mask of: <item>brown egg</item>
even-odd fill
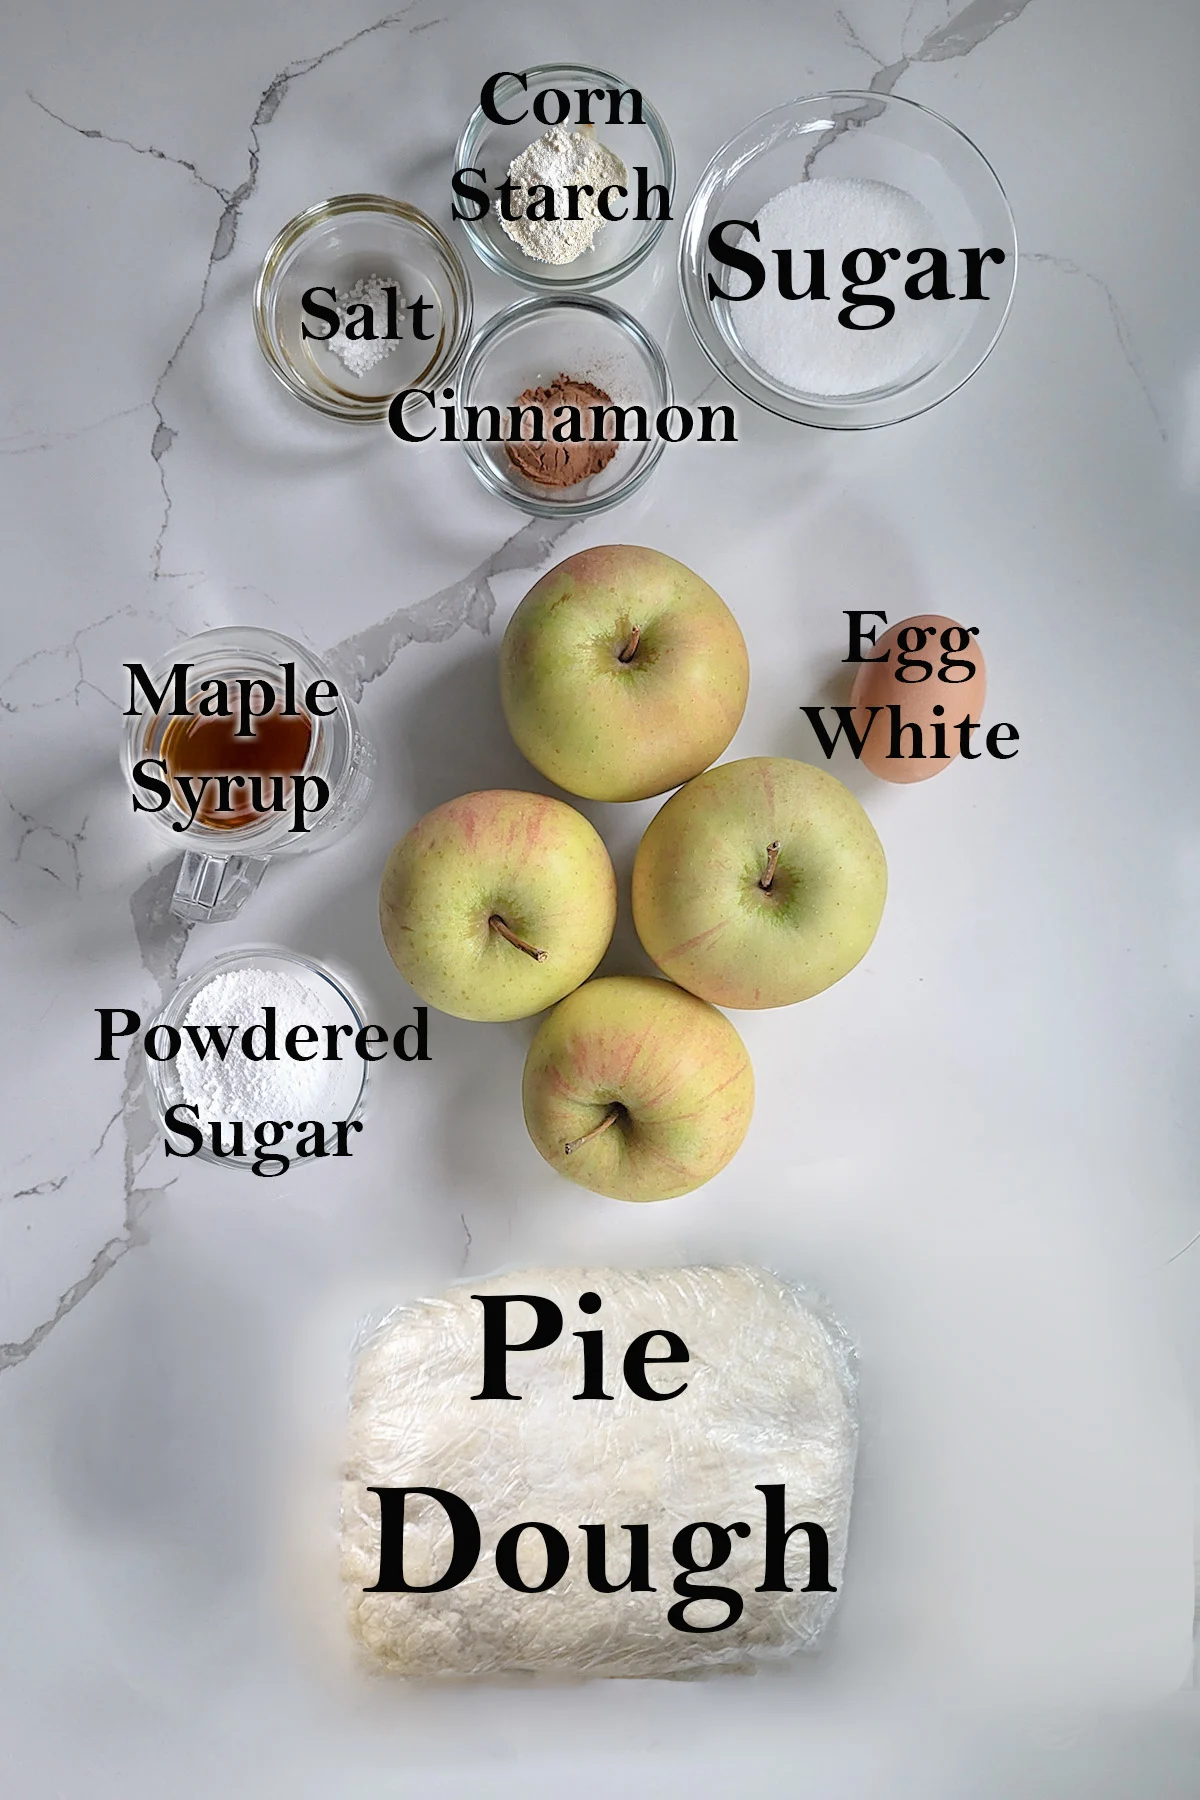
[[[855,730],[867,734],[859,760],[874,775],[897,784],[924,780],[944,770],[966,744],[974,756],[982,749],[977,731],[959,728],[963,720],[978,724],[986,694],[986,670],[975,632],[942,615],[926,614],[905,619],[881,634],[873,647],[863,643],[863,654],[872,658],[857,668],[851,694]],[[870,708],[879,708],[872,722]]]

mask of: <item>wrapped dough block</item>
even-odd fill
[[[634,1273],[609,1269],[530,1271],[460,1287],[400,1309],[369,1340],[356,1365],[343,1496],[341,1570],[351,1630],[370,1666],[406,1676],[484,1676],[510,1672],[660,1677],[749,1663],[814,1645],[836,1602],[843,1568],[855,1453],[852,1354],[843,1334],[779,1279],[755,1268],[697,1267]]]

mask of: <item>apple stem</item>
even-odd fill
[[[763,891],[770,892],[777,869],[781,845],[779,841],[774,841],[767,847],[767,863],[766,868],[758,884]]]
[[[574,1140],[564,1143],[564,1154],[569,1155],[581,1148],[601,1135],[622,1115],[624,1108],[618,1103],[613,1103],[608,1109],[604,1118],[591,1130]]]
[[[499,914],[492,914],[489,919],[489,926],[496,931],[508,942],[539,962],[546,961],[547,952],[528,943],[514,932]]]
[[[631,629],[630,636],[624,647],[619,653],[619,661],[625,664],[631,663],[637,651],[641,635],[640,627],[634,625]]]

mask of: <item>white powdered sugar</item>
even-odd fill
[[[945,247],[933,219],[917,199],[885,182],[827,177],[800,182],[772,197],[757,214],[758,242],[743,233],[743,245],[763,261],[768,281],[755,297],[730,304],[730,318],[743,350],[775,384],[799,393],[842,396],[867,392],[902,381],[941,357],[954,326],[946,302],[907,299],[903,283],[914,271],[906,260],[909,250]],[[849,328],[839,320],[848,281],[842,270],[843,258],[863,248],[901,251],[877,282],[860,286],[860,295],[883,294],[895,304],[895,314],[885,325],[870,329]],[[803,295],[810,283],[810,250],[824,249],[826,299],[786,299],[779,293],[775,250],[791,250],[793,290]],[[877,309],[855,312],[858,323],[879,317]]]
[[[620,158],[598,141],[589,127],[574,131],[561,126],[553,126],[511,162],[507,176],[515,187],[513,206],[523,215],[511,221],[499,215],[503,231],[535,260],[557,265],[570,264],[592,247],[595,236],[605,222],[596,207],[596,197],[606,186],[627,184],[627,170]],[[543,212],[546,196],[532,190],[552,188],[555,219],[524,217],[527,205]],[[574,209],[581,216],[573,219],[565,216],[569,208],[568,186],[593,189],[592,194],[578,192]]]
[[[327,1025],[357,1027],[355,1016],[326,980],[297,966],[294,973],[277,967],[249,964],[214,974],[193,996],[180,1023],[182,1042],[174,1071],[185,1099],[197,1107],[200,1120],[241,1121],[250,1126],[267,1120],[327,1122],[347,1117],[361,1086],[362,1065],[344,1031],[338,1039],[340,1061],[325,1060]],[[252,1049],[267,1048],[267,1008],[274,1010],[275,1059],[247,1057],[243,1048],[243,1032],[253,1026]],[[316,1044],[304,1036],[299,1045],[308,1061],[286,1055],[287,1033],[300,1025],[317,1028]],[[220,1041],[234,1028],[224,1058],[213,1039],[212,1027],[220,1027]],[[192,1027],[205,1050],[201,1057],[187,1027]]]

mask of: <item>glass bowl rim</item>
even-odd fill
[[[540,294],[561,295],[593,293],[614,284],[640,266],[658,242],[669,219],[644,222],[651,227],[627,255],[609,269],[587,275],[553,277],[540,274],[533,268],[520,267],[507,255],[499,254],[478,228],[478,220],[459,220],[475,252],[488,268]],[[676,209],[677,168],[671,136],[657,109],[640,88],[646,127],[654,139],[662,161],[672,219]],[[629,88],[616,74],[592,66],[569,63],[550,63],[527,66],[522,72],[527,78],[556,76],[594,78],[606,84]],[[485,127],[495,124],[484,116],[481,105],[476,105],[462,130],[455,148],[455,170],[468,166]]]
[[[1007,193],[991,161],[964,129],[931,107],[905,96],[857,89],[838,89],[793,98],[756,116],[721,145],[704,168],[682,221],[678,260],[678,283],[683,310],[697,343],[712,366],[738,392],[765,411],[790,422],[827,430],[867,430],[905,421],[927,412],[955,393],[982,367],[999,341],[1011,312],[1017,285],[1019,250],[1015,221]],[[944,361],[882,399],[854,397],[841,402],[832,396],[826,403],[806,397],[790,398],[758,378],[717,332],[715,343],[709,343],[705,328],[712,310],[694,289],[690,253],[698,222],[711,197],[714,178],[742,140],[771,120],[808,108],[844,103],[870,103],[884,112],[890,107],[919,113],[962,142],[974,158],[1002,206],[1011,248],[1011,272],[1004,306],[990,338],[976,360],[949,386],[917,398],[917,390],[946,366]],[[849,414],[880,410],[884,416],[853,417]],[[753,155],[739,160],[738,170],[756,159]],[[916,403],[904,403],[912,395]]]
[[[649,363],[664,397],[660,407],[674,405],[674,391],[669,367],[661,347],[640,320],[617,303],[594,294],[571,292],[562,294],[530,294],[511,303],[488,319],[476,334],[464,357],[455,401],[456,421],[462,418],[468,376],[475,377],[492,347],[514,327],[553,309],[598,314],[634,340]],[[478,445],[463,440],[462,447],[476,475],[489,492],[537,517],[586,517],[609,509],[638,491],[656,467],[667,443],[656,435],[646,447],[646,454],[634,469],[602,494],[554,501],[519,491],[502,479]]]
[[[469,341],[473,325],[474,300],[469,271],[458,249],[432,218],[412,203],[376,193],[356,192],[332,196],[303,210],[284,225],[266,251],[255,280],[252,301],[256,339],[269,368],[287,391],[324,415],[352,423],[376,423],[386,418],[393,395],[366,397],[350,407],[321,396],[304,385],[278,355],[267,321],[267,296],[285,257],[316,225],[351,213],[380,214],[412,227],[430,240],[458,301],[459,327],[427,379],[443,382],[454,373]]]
[[[360,1029],[369,1022],[364,1009],[349,984],[326,965],[304,953],[279,944],[248,943],[215,954],[176,984],[146,1028],[146,1036],[160,1025],[177,1024],[181,1009],[214,975],[264,959],[295,964],[324,979],[349,1008]],[[175,1102],[166,1098],[163,1064],[146,1053],[143,1039],[142,1059],[153,1107],[159,1124],[165,1127],[166,1106]],[[206,1137],[196,1155],[198,1160],[249,1173],[253,1158],[216,1157]],[[368,1061],[361,1058],[361,1076],[357,1094],[345,1122],[357,1120],[363,1111],[369,1074]]]

